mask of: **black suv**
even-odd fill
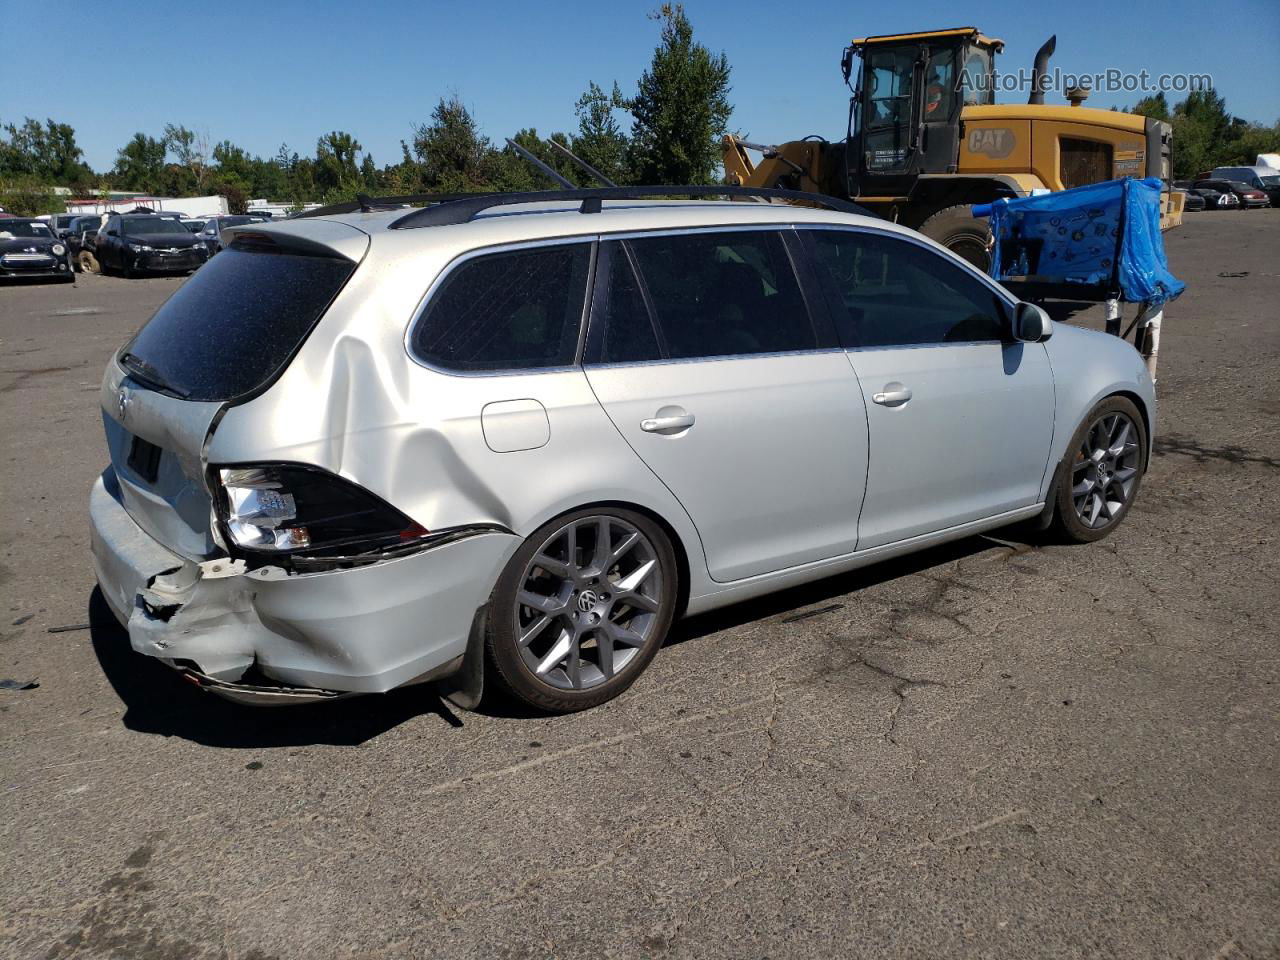
[[[113,215],[96,237],[96,257],[103,273],[119,272],[128,278],[142,272],[190,272],[208,260],[208,250],[202,241],[192,235],[177,219],[145,214],[141,215]]]

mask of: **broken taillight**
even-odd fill
[[[428,536],[430,532],[379,497],[348,480],[317,468],[291,464],[263,464],[221,467],[214,471],[219,489],[216,499],[219,518],[231,545],[246,551],[279,554],[295,553],[316,556],[363,552]]]

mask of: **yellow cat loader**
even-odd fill
[[[727,183],[759,187],[783,187],[833,195],[852,200],[883,217],[917,229],[984,269],[989,265],[987,220],[972,218],[969,207],[1002,197],[1025,196],[1038,189],[1056,190],[1125,177],[1156,177],[1165,181],[1161,226],[1166,229],[1181,222],[1182,195],[1169,190],[1171,125],[1142,116],[1080,106],[1088,92],[1079,88],[1067,91],[1070,107],[1043,104],[1047,63],[1057,43],[1052,36],[1036,55],[1032,77],[1033,91],[1027,104],[996,104],[994,59],[1004,44],[971,26],[951,29],[855,39],[844,52],[841,69],[852,89],[847,140],[835,144],[815,137],[770,147],[729,136],[723,142]],[[763,154],[760,163],[752,162],[749,149]]]

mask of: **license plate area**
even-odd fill
[[[127,464],[131,471],[148,483],[154,483],[157,479],[162,451],[159,447],[139,437],[134,436],[132,440],[127,460]]]

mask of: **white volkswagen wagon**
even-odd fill
[[[371,209],[231,229],[226,250],[176,292],[109,362],[101,393],[110,464],[91,491],[92,547],[100,589],[139,653],[158,658],[214,692],[254,702],[310,701],[448,678],[457,701],[471,706],[487,682],[547,711],[595,706],[627,689],[654,656],[675,619],[985,530],[1035,518],[1080,542],[1111,532],[1133,504],[1148,457],[1156,410],[1151,382],[1135,349],[1120,338],[1059,326],[920,234],[844,210],[761,203],[626,199],[626,190],[476,197],[417,208]]]

